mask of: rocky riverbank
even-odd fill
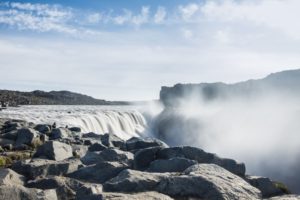
[[[264,177],[250,176],[246,175],[246,168],[244,164],[231,159],[221,157],[198,148],[188,146],[178,147],[170,147],[162,141],[151,138],[134,138],[124,141],[112,134],[98,135],[94,133],[81,133],[81,129],[76,127],[64,128],[58,128],[54,125],[40,124],[35,124],[19,120],[0,119],[0,199],[22,200],[41,199],[54,200],[81,199],[85,200],[92,199],[144,199],[163,200],[176,199],[180,200],[189,199],[246,199],[291,199],[300,199],[300,196],[291,195],[283,184],[276,182]]]

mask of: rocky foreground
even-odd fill
[[[206,200],[211,199],[215,200],[224,199],[228,200],[243,199],[259,199],[284,200],[300,199],[300,196],[288,194],[288,190],[283,184],[271,181],[269,178],[246,175],[245,165],[234,160],[225,158],[221,158],[214,154],[206,152],[201,149],[189,146],[179,147],[169,147],[163,142],[156,139],[146,138],[134,138],[124,141],[112,134],[98,135],[94,133],[81,133],[81,129],[76,127],[66,128],[57,128],[53,125],[41,124],[36,125],[25,121],[0,119],[0,199],[19,200],[24,199],[55,200],[80,199],[84,200],[109,199],[117,200],[126,199],[141,199],[166,200],[175,199],[179,200],[192,199]]]

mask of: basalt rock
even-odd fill
[[[48,141],[43,145],[38,148],[37,151],[34,155],[34,157],[44,158],[47,159],[52,160],[56,160],[58,161],[66,159],[72,157],[73,155],[71,146],[60,142],[54,141]]]
[[[183,158],[179,158],[175,157],[167,160],[156,160],[150,163],[150,165],[148,169],[146,170],[149,172],[161,172],[159,173],[168,172],[182,172],[191,166],[197,164],[197,162],[195,161]]]
[[[110,149],[106,149],[100,152],[92,152],[88,151],[87,153],[81,160],[85,165],[89,165],[104,161],[109,161],[113,162],[115,161],[125,163],[130,166],[132,165],[134,156],[132,153],[123,151],[117,149],[109,148]]]
[[[251,199],[260,199],[261,195],[259,190],[253,187],[241,178],[218,166],[213,164],[198,164],[190,167],[183,172],[183,174],[169,173],[150,173],[131,170],[125,170],[117,176],[104,184],[104,191],[117,192],[132,192],[155,191],[168,195],[175,198],[183,198],[181,199],[192,197],[200,199],[229,199],[238,200],[242,199],[246,200]]]
[[[48,176],[44,178],[39,178],[35,180],[29,181],[26,186],[30,188],[36,188],[44,190],[51,189],[55,189],[57,192],[58,200],[64,200],[75,199],[77,196],[81,199],[85,199],[83,194],[90,195],[94,194],[98,194],[102,192],[102,186],[98,184],[94,184],[86,183],[73,179],[65,177],[57,176]]]
[[[257,188],[261,191],[263,197],[266,198],[274,196],[284,195],[283,191],[276,187],[275,183],[272,182],[269,178],[256,176],[247,176],[246,179],[251,185]]]
[[[50,139],[53,140],[67,138],[72,136],[72,134],[70,130],[65,128],[55,128],[54,130],[53,128],[50,134]]]
[[[97,164],[81,168],[78,170],[74,172],[67,175],[69,177],[87,182],[96,183],[103,183],[112,178],[118,175],[123,170],[128,168],[127,164],[116,162],[98,162]]]
[[[134,137],[126,141],[126,147],[127,151],[135,151],[141,149],[143,149],[151,147],[163,147],[165,148],[169,146],[165,144],[165,143],[157,139],[151,138],[140,138]]]
[[[52,175],[61,176],[75,171],[82,167],[83,167],[83,165],[79,159],[69,159],[61,161],[48,160],[44,159],[34,159],[30,160],[20,161],[14,164],[13,163],[12,169],[17,172],[31,179],[34,179],[40,176],[45,176]]]
[[[39,133],[35,130],[30,128],[21,128],[23,129],[19,129],[17,133],[16,146],[19,146],[23,144],[29,145],[31,146],[35,146],[35,144],[40,140],[39,136],[40,137]]]
[[[245,166],[243,163],[239,163],[232,159],[224,159],[217,156],[216,154],[208,153],[199,148],[187,146],[183,146],[185,147],[174,147],[161,149],[161,150],[157,152],[157,159],[168,159],[177,157],[181,158],[185,158],[190,160],[194,160],[198,162],[199,163],[207,163],[216,164],[239,176],[244,176],[246,171]]]

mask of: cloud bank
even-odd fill
[[[298,55],[300,50],[299,28],[294,21],[300,17],[296,8],[300,6],[297,0],[270,0],[254,1],[245,0],[239,1],[229,0],[223,1],[213,0],[211,1],[191,1],[185,4],[180,3],[171,7],[158,5],[145,5],[135,9],[125,7],[121,9],[82,9],[53,4],[45,4],[6,2],[0,3],[0,72],[8,75],[1,80],[1,86],[13,89],[70,89],[89,94],[100,98],[117,99],[149,99],[158,98],[158,92],[161,85],[172,85],[179,82],[211,82],[215,81],[234,82],[251,78],[260,78],[272,72],[299,67],[300,59]],[[46,73],[50,78],[44,79]]]

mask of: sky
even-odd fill
[[[177,83],[221,82],[232,83],[252,79],[262,78],[270,73],[284,70],[300,68],[300,26],[298,22],[300,18],[300,0],[294,0],[113,0],[70,0],[62,1],[56,0],[0,1],[0,89],[6,89],[27,91],[38,90],[69,90],[86,94],[102,99],[113,100],[149,100],[159,98],[160,86],[171,86]]]

